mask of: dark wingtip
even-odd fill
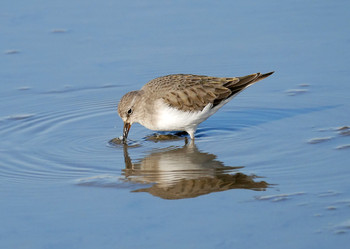
[[[273,74],[275,71],[271,71],[271,72],[259,75],[258,80],[264,79],[265,78]]]
[[[262,76],[266,76],[267,77],[273,74],[275,71],[271,71],[271,72],[263,74]]]

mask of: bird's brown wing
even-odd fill
[[[226,78],[205,76],[184,74],[179,74],[164,76],[153,80],[146,84],[142,89],[147,91],[151,91],[153,96],[161,98],[170,106],[183,111],[200,111],[211,102],[214,107],[232,96],[237,94],[245,88],[263,78],[267,77],[272,73],[260,75],[262,74],[257,73],[241,77]]]

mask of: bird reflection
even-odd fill
[[[124,181],[142,184],[153,184],[149,187],[141,188],[132,192],[147,192],[155,196],[165,199],[176,199],[191,198],[215,192],[225,191],[231,189],[249,189],[259,191],[265,190],[269,185],[264,181],[255,182],[254,180],[258,176],[244,174],[239,172],[240,167],[236,167],[226,166],[221,162],[217,160],[215,155],[199,151],[193,142],[182,147],[171,147],[153,152],[138,162],[133,163],[129,155],[127,146],[124,146],[125,169],[123,171]]]

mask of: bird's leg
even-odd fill
[[[195,136],[194,135],[197,127],[193,127],[195,128],[192,128],[185,131],[190,135],[191,140],[194,140],[195,138]]]

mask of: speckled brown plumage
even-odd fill
[[[233,77],[229,78],[225,77],[215,77],[187,74],[179,74],[169,75],[157,78],[150,81],[141,89],[156,98],[161,98],[172,107],[184,111],[201,111],[207,104],[212,103],[214,107],[227,99],[243,90],[250,85],[272,74],[273,72],[265,74],[257,73],[241,77]]]

